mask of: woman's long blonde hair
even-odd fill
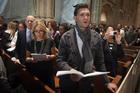
[[[7,26],[7,30],[10,30],[10,34],[13,36],[14,36],[17,28],[17,24],[15,22],[11,21],[12,22],[9,22]]]

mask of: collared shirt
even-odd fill
[[[29,42],[31,41],[32,37],[31,38],[32,34],[32,33],[30,29],[26,28],[26,41]]]

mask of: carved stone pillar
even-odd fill
[[[140,0],[138,2],[137,13],[137,15],[136,18],[137,16],[136,21],[136,26],[140,26]]]
[[[47,10],[43,12],[47,12],[47,15],[45,16],[50,17],[54,17],[54,11],[55,13],[54,8],[54,4],[55,6],[54,0],[47,0],[47,5],[45,5],[47,8]]]
[[[102,0],[91,0],[91,22],[98,24],[99,24],[100,19],[101,7]]]
[[[54,0],[35,0],[36,2],[36,8],[35,6],[36,10],[35,8],[36,12],[36,16],[43,17],[54,17]]]

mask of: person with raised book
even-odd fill
[[[90,10],[87,4],[83,3],[75,5],[74,16],[74,18],[76,25],[68,31],[63,34],[61,38],[58,50],[59,50],[58,56],[56,61],[58,68],[58,70],[69,70],[74,69],[78,71],[84,73],[82,74],[87,74],[93,72],[94,70],[98,71],[105,72],[106,70],[104,62],[104,57],[101,39],[101,36],[95,31],[91,30],[89,26],[90,22]],[[82,78],[81,75],[73,74],[67,74],[69,75],[64,75],[60,76],[60,81],[59,81],[61,93],[93,93],[94,87],[93,77],[90,77]],[[109,82],[107,75],[103,75],[105,84],[109,90],[115,93],[117,86],[114,84]]]
[[[25,66],[26,64],[27,69],[34,75],[37,76],[37,77],[51,88],[54,89],[53,71],[53,63],[56,57],[56,55],[51,51],[54,47],[55,48],[53,41],[53,40],[46,35],[47,34],[47,30],[45,24],[40,20],[35,20],[35,23],[33,23],[33,28],[32,30],[33,34],[32,32],[33,37],[32,37],[33,39],[29,42],[27,44],[26,61]]]

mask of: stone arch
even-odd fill
[[[101,11],[100,22],[106,24],[113,24],[113,20],[112,22],[113,18],[113,10],[110,4],[106,4],[102,6]]]

